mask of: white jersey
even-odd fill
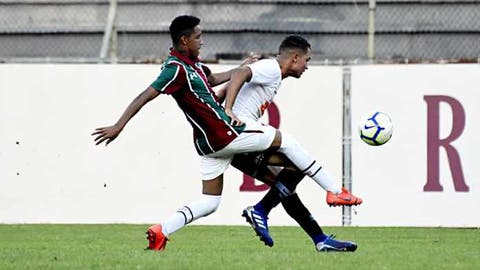
[[[241,119],[246,117],[257,121],[263,114],[267,107],[271,104],[281,85],[282,78],[281,77],[281,72],[279,64],[276,59],[263,59],[249,65],[252,75],[251,79],[243,85],[238,94],[233,107],[233,112]]]

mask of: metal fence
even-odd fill
[[[480,54],[480,0],[373,0],[281,1],[229,0],[223,1],[203,0],[35,0],[0,0],[0,62],[158,62],[165,58],[171,43],[167,28],[174,17],[181,14],[191,14],[202,18],[205,43],[201,57],[209,61],[217,61],[223,59],[240,59],[250,52],[274,55],[280,42],[287,34],[301,34],[311,41],[314,61],[328,63],[380,62],[445,61],[478,62]]]

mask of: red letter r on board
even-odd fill
[[[461,164],[460,156],[457,150],[450,144],[454,141],[459,138],[463,131],[465,126],[465,112],[460,102],[454,97],[437,95],[439,96],[424,96],[427,106],[427,182],[422,190],[427,191],[443,191],[443,187],[440,183],[440,156],[440,147],[444,148],[446,152],[452,176],[455,191],[459,192],[468,192],[469,188],[465,182]],[[450,134],[445,139],[440,139],[440,102],[446,102],[452,109],[452,126]]]

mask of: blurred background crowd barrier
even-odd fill
[[[205,43],[201,56],[205,61],[214,62],[240,59],[251,52],[274,55],[282,39],[289,34],[301,34],[311,42],[314,63],[332,64],[373,63],[393,62],[397,63],[416,62],[479,62],[480,50],[480,0],[356,0],[289,0],[226,0],[222,1],[206,0],[23,0],[0,0],[0,62],[73,62],[142,63],[161,62],[166,56],[171,43],[168,31],[169,22],[178,15],[189,14],[201,17]]]

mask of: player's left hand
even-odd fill
[[[260,56],[261,55],[251,52],[250,52],[249,56],[245,59],[244,59],[240,65],[240,66],[244,66],[255,62],[259,60]]]

